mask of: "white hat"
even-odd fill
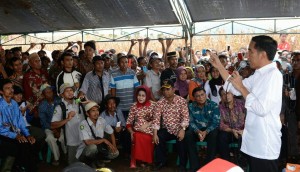
[[[92,101],[88,103],[85,105],[85,111],[87,112],[89,110],[93,107],[95,107],[95,106],[99,108],[100,106],[95,102]]]

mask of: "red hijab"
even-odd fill
[[[135,93],[135,98],[137,101],[136,106],[137,104],[137,108],[140,108],[144,106],[150,106],[151,104],[150,100],[151,98],[151,94],[150,90],[147,86],[143,85],[142,85],[138,87]],[[137,99],[139,91],[144,91],[146,94],[146,99],[144,103],[139,103]]]

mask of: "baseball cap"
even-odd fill
[[[96,107],[100,108],[100,106],[95,102],[92,101],[90,102],[85,105],[85,110],[86,112],[90,110],[91,108],[96,106]]]
[[[163,81],[162,84],[161,89],[164,88],[169,88],[174,87],[174,84],[172,80],[168,79],[167,79]]]

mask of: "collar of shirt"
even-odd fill
[[[94,124],[88,116],[87,121],[89,126],[90,126],[94,125],[95,126]],[[97,119],[97,121],[98,121],[98,120]],[[97,123],[97,122],[96,121],[96,123]]]
[[[264,66],[259,69],[257,69],[257,72],[262,75],[266,73],[267,73],[274,68],[278,68],[276,66],[276,64],[277,63],[273,62],[269,64]]]
[[[211,100],[207,99],[203,107],[202,108],[198,105],[196,101],[192,101],[194,102],[192,103],[195,109],[196,108],[203,109],[205,107],[209,104]]]
[[[172,101],[173,102],[169,102],[167,99],[166,100],[164,96],[162,100],[164,102],[162,103],[171,104],[169,103],[174,104],[176,103],[176,101],[181,97],[179,96],[175,94],[174,93],[174,97]]]
[[[160,74],[160,72],[157,73],[151,69],[150,72],[151,72],[155,75],[159,76]]]
[[[67,105],[73,105],[73,106],[77,103],[73,100],[72,99],[72,103],[67,102],[64,98],[62,98],[62,102],[66,104]]]

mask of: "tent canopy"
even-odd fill
[[[176,24],[180,23],[169,0],[13,0],[2,0],[0,4],[0,34],[30,33],[63,30],[75,30],[99,28],[106,28],[132,26],[140,26],[159,25]],[[187,8],[193,22],[208,21],[208,20],[236,18],[254,18],[277,17],[289,17],[300,16],[300,3],[296,0],[206,0],[170,0],[173,1],[181,1]]]

